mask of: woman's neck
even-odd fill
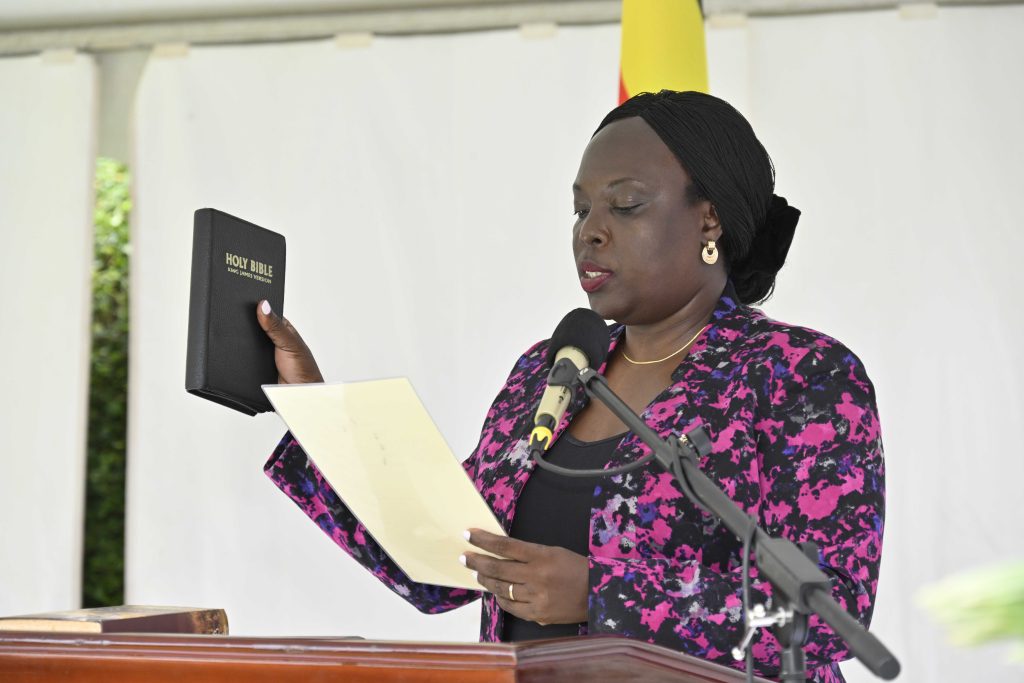
[[[646,361],[657,360],[678,350],[701,331],[709,320],[725,287],[725,281],[720,282],[710,282],[702,286],[682,308],[664,319],[650,324],[626,325],[622,349],[635,361]]]

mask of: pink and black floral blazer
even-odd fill
[[[672,384],[648,406],[642,417],[665,438],[703,423],[713,439],[713,452],[701,461],[701,468],[772,535],[815,542],[820,549],[819,565],[832,581],[834,598],[865,625],[869,623],[877,586],[884,516],[884,471],[881,439],[873,388],[858,358],[839,342],[820,333],[771,320],[758,310],[736,302],[729,288],[720,299],[709,326],[675,370]],[[595,482],[590,523],[588,624],[581,634],[614,633],[654,643],[723,664],[736,665],[728,652],[742,637],[740,542],[686,499],[671,476],[653,463],[639,470]],[[406,576],[356,520],[289,434],[284,437],[265,466],[266,473],[328,536],[390,588],[425,613],[440,613],[482,598],[481,640],[496,641],[502,632],[503,612],[490,594],[415,583]],[[547,341],[534,345],[518,361],[487,414],[478,446],[463,466],[504,526],[509,529],[519,495],[534,469],[526,451],[534,411],[545,385]],[[809,674],[814,681],[843,681],[837,663],[850,655],[828,627],[812,618],[807,653]],[[770,677],[778,673],[778,642],[763,632],[753,646],[756,672]],[[619,444],[607,467],[638,459],[650,450],[630,433]],[[771,587],[758,579],[755,567],[751,584],[754,601],[770,601]],[[562,433],[585,399],[578,395],[555,437]],[[611,348],[621,339],[622,326],[613,326]]]

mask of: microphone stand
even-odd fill
[[[589,397],[598,399],[653,451],[653,457],[661,466],[674,475],[684,493],[703,510],[719,518],[729,530],[740,538],[753,544],[758,570],[768,581],[782,606],[770,615],[759,605],[744,615],[746,628],[742,644],[732,652],[742,654],[750,644],[758,628],[770,626],[783,647],[780,680],[805,682],[806,664],[803,648],[808,632],[808,617],[816,613],[847,644],[850,650],[869,670],[885,680],[891,680],[899,674],[900,664],[885,646],[832,598],[828,578],[817,566],[817,548],[812,542],[799,547],[788,539],[771,537],[759,527],[754,519],[739,508],[698,466],[698,458],[711,452],[711,441],[703,426],[691,430],[679,438],[672,436],[664,440],[612,391],[604,377],[589,367],[580,370],[566,357],[554,364],[548,378],[548,385],[571,387],[580,384]],[[535,457],[539,460],[540,447],[534,446]]]

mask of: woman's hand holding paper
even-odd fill
[[[589,565],[586,557],[560,547],[538,545],[472,528],[467,538],[471,544],[507,560],[476,553],[467,553],[461,558],[466,566],[476,572],[478,582],[496,597],[502,609],[520,618],[544,624],[585,622],[587,618],[587,602]]]

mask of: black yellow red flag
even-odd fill
[[[622,21],[619,102],[641,92],[656,92],[662,89],[708,91],[707,62],[702,12],[699,0],[623,0]]]

